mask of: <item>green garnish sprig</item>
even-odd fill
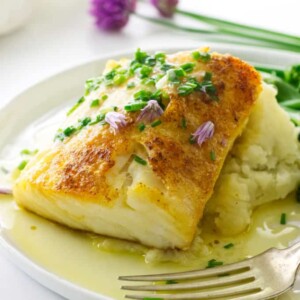
[[[212,268],[223,265],[223,262],[222,261],[218,261],[215,259],[211,259],[213,260],[208,261],[208,263],[206,267],[207,268]]]

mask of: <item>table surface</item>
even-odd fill
[[[108,53],[118,52],[122,50],[133,50],[138,47],[145,48],[154,47],[159,48],[183,45],[188,47],[203,44],[203,39],[175,33],[170,34],[169,30],[132,17],[127,27],[121,33],[102,33],[93,26],[93,21],[88,14],[88,1],[80,0],[46,0],[42,1],[34,0],[34,11],[26,26],[8,35],[0,36],[0,106],[4,105],[14,96],[33,84],[57,72]],[[269,1],[253,0],[249,1],[231,0],[211,0],[207,1],[181,0],[181,7],[197,11],[208,15],[225,18],[235,21],[295,34],[300,36],[300,30],[298,13],[300,6],[299,0]],[[5,259],[0,252],[0,286],[1,300],[34,300],[38,299],[49,300],[58,300],[63,298],[44,288],[20,271],[10,262]]]

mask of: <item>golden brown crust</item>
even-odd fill
[[[143,132],[138,131],[134,122],[138,114],[131,114],[128,118],[132,121],[116,135],[110,132],[108,125],[97,125],[89,127],[60,144],[57,144],[44,155],[37,158],[39,164],[27,169],[25,176],[32,185],[45,190],[73,195],[82,201],[97,202],[102,205],[113,205],[118,191],[108,185],[106,177],[107,173],[115,164],[115,157],[127,153],[132,153],[137,145],[141,144],[146,148],[148,155],[148,161],[153,171],[161,180],[170,194],[180,198],[183,205],[188,207],[189,214],[184,216],[191,221],[191,227],[195,226],[202,214],[205,204],[211,195],[216,181],[228,152],[231,146],[241,131],[261,90],[261,79],[258,73],[252,67],[238,59],[228,55],[221,55],[214,53],[211,60],[207,63],[199,63],[198,69],[213,73],[212,81],[217,88],[219,101],[212,101],[205,94],[197,92],[185,97],[178,96],[174,91],[170,91],[170,101],[162,117],[162,124],[154,128],[148,128]],[[190,135],[205,121],[212,121],[215,125],[215,133],[212,139],[205,142],[201,147],[196,144],[189,144]],[[191,56],[188,51],[168,58],[169,62],[182,64],[191,61]],[[184,117],[187,121],[187,129],[181,128],[181,122]],[[210,151],[214,151],[216,157],[215,161],[211,160]],[[170,208],[175,214],[180,212],[179,208]]]

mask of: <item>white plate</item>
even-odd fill
[[[124,56],[131,57],[133,53],[121,53],[113,57],[105,56],[65,71],[49,78],[35,85],[13,99],[0,112],[0,124],[5,124],[5,130],[0,131],[0,150],[9,144],[13,144],[15,140],[21,138],[23,130],[43,115],[47,115],[48,111],[58,107],[69,105],[71,100],[79,98],[83,91],[83,84],[87,78],[99,75],[104,67],[105,63],[108,58],[112,58],[117,59]],[[8,238],[3,231],[0,236],[0,246],[3,253],[21,269],[34,279],[43,285],[68,299],[103,300],[110,299],[105,296],[92,292],[70,282],[51,273],[40,266],[34,261],[29,258],[14,244]],[[229,53],[237,56],[252,63],[263,64],[268,64],[279,67],[285,66],[300,62],[300,55],[279,51],[274,51],[266,49],[259,49],[255,48],[217,45],[211,50],[223,53]],[[162,49],[168,52],[175,52],[182,49]]]

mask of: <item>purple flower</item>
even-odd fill
[[[143,121],[147,123],[150,123],[161,116],[162,115],[164,111],[163,110],[156,100],[149,100],[146,106],[142,109],[140,114],[137,119],[138,123],[139,121]]]
[[[178,4],[178,0],[151,0],[151,2],[158,10],[162,16],[167,17],[172,17]]]
[[[214,134],[214,123],[210,121],[206,121],[208,122],[203,123],[196,131],[193,135],[192,133],[193,140],[195,140],[198,144],[200,146],[207,140],[211,138]]]
[[[110,126],[111,131],[114,133],[116,133],[120,128],[125,126],[127,124],[125,115],[122,114],[117,112],[107,112],[105,116],[105,120]]]
[[[12,190],[10,188],[4,187],[0,187],[0,194],[7,195],[11,195],[12,194]]]
[[[122,28],[127,24],[129,17],[130,13],[135,10],[136,0],[91,0],[91,8],[90,12],[95,18],[97,27],[104,30],[118,30]]]

